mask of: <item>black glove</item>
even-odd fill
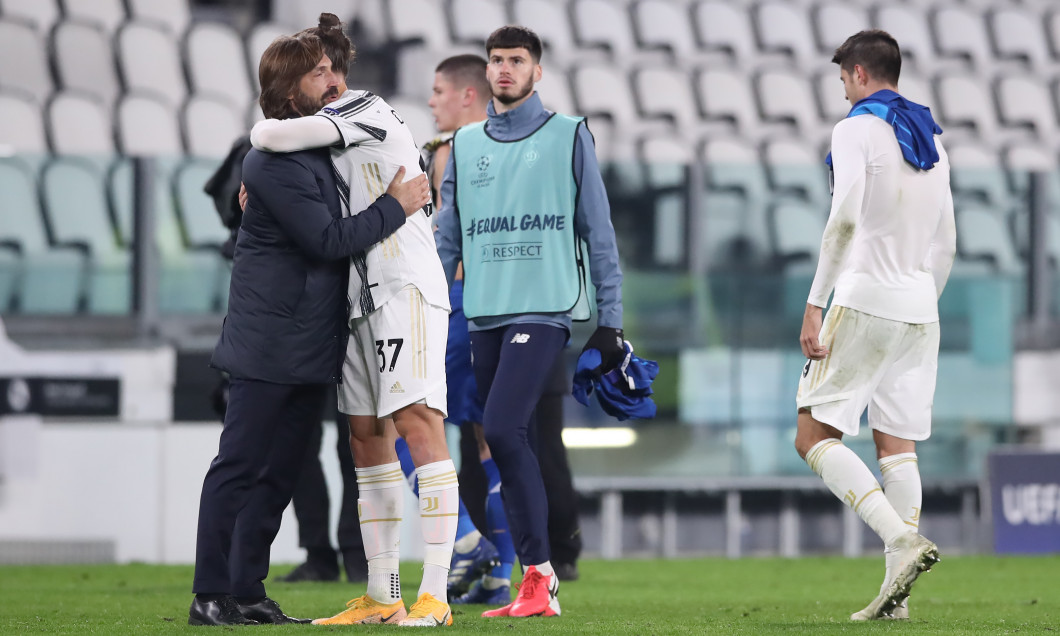
[[[583,348],[583,352],[588,349],[597,349],[601,355],[601,365],[595,369],[594,373],[601,375],[619,367],[625,358],[624,335],[622,329],[601,326],[596,329]]]

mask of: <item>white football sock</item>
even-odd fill
[[[452,557],[458,521],[459,498],[457,474],[452,460],[448,459],[417,467],[416,473],[419,484],[419,498],[423,537],[425,542],[423,576],[418,595],[428,593],[438,600],[446,602],[447,578]]]
[[[857,456],[838,439],[826,439],[814,445],[806,455],[806,461],[813,471],[821,476],[827,487],[840,499],[849,506],[883,539],[885,546],[891,546],[901,536],[910,531],[886,498],[881,487],[868,468]]]
[[[356,468],[356,472],[359,495],[358,503],[361,532],[368,566],[368,596],[380,603],[391,604],[401,600],[399,565],[400,526],[403,507],[403,499],[406,485],[399,461],[367,468]]]
[[[914,531],[918,531],[922,502],[922,488],[916,453],[902,453],[882,458],[879,461],[885,495],[904,523]],[[885,584],[889,584],[897,567],[897,550],[885,550],[885,559],[886,565]]]

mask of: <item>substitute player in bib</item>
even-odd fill
[[[835,495],[851,507],[884,540],[887,572],[878,597],[850,618],[860,620],[908,616],[903,604],[917,576],[939,560],[937,547],[917,532],[921,508],[921,491],[914,444],[929,437],[939,341],[938,300],[950,273],[956,249],[956,234],[947,155],[937,135],[942,133],[926,107],[907,101],[896,92],[902,60],[897,42],[884,31],[862,31],[848,38],[833,56],[853,110],[834,128],[829,158],[834,182],[832,205],[823,237],[819,262],[806,309],[799,341],[808,360],[799,383],[796,449]],[[860,418],[867,406],[883,480],[883,490],[867,466],[841,440],[844,434],[858,435]],[[834,299],[822,326],[821,313],[834,289]]]
[[[572,320],[589,318],[586,267],[588,259],[598,306],[598,327],[587,345],[602,352],[601,372],[615,368],[624,356],[622,331],[621,272],[608,201],[596,160],[592,137],[582,119],[546,111],[533,87],[541,77],[541,41],[531,29],[509,25],[492,32],[486,43],[488,77],[493,95],[486,122],[465,126],[456,132],[442,182],[438,245],[448,280],[453,281],[460,260],[464,266],[464,310],[468,319],[475,377],[484,404],[483,423],[486,440],[500,473],[502,493],[516,552],[525,571],[516,601],[483,616],[553,616],[559,614],[558,579],[551,563],[546,493],[539,465],[527,437],[532,412],[545,388],[549,371],[568,342]]]
[[[430,205],[409,219],[401,231],[352,258],[349,293],[352,304],[351,333],[338,400],[340,411],[349,415],[352,448],[360,493],[359,516],[369,570],[368,593],[347,603],[347,609],[333,617],[314,621],[321,624],[388,623],[416,626],[453,624],[445,590],[457,525],[458,479],[445,442],[446,387],[444,363],[449,308],[447,284],[434,245]],[[401,116],[381,98],[366,91],[346,91],[338,100],[292,127],[289,121],[266,120],[256,125],[250,137],[255,147],[275,152],[330,146],[341,197],[347,210],[361,210],[361,202],[375,200],[383,183],[402,166],[412,175],[421,174],[419,150]],[[415,464],[424,541],[424,571],[418,598],[407,613],[401,597],[398,569],[401,514],[406,483],[393,446],[398,435],[405,439]]]

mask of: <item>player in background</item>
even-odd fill
[[[475,436],[478,456],[488,484],[484,512],[490,541],[477,532],[465,506],[461,507],[461,526],[465,532],[459,529],[449,579],[449,591],[453,603],[507,605],[510,600],[510,580],[515,558],[515,552],[500,492],[500,474],[491,455],[482,430],[482,406],[472,372],[470,344],[467,321],[463,311],[463,276],[458,265],[457,276],[450,288],[449,295],[452,311],[449,318],[449,337],[446,356],[449,420]],[[474,53],[448,57],[437,65],[429,105],[441,135],[424,144],[422,151],[434,191],[436,208],[441,209],[440,187],[454,132],[465,125],[483,121],[487,118],[487,106],[492,96],[486,76],[486,60]],[[470,473],[470,465],[462,470]],[[466,480],[462,474],[461,488]]]
[[[939,341],[938,301],[949,275],[956,250],[956,234],[947,155],[938,137],[941,132],[927,108],[904,99],[897,92],[902,57],[896,40],[881,30],[862,31],[848,38],[833,54],[852,111],[834,127],[829,158],[834,184],[830,215],[824,232],[817,271],[809,295],[799,339],[807,361],[799,384],[796,449],[834,494],[852,508],[885,542],[886,575],[879,594],[867,607],[851,616],[853,620],[908,617],[904,602],[918,575],[939,560],[937,547],[918,533],[922,495],[915,446],[930,435]],[[882,489],[868,467],[841,441],[844,434],[858,435],[861,415],[867,407],[883,481]],[[821,313],[834,289],[832,304],[822,325]]]
[[[548,505],[541,471],[527,436],[533,410],[545,388],[548,373],[569,340],[572,320],[589,318],[585,264],[588,259],[599,309],[598,328],[586,346],[602,352],[601,373],[615,368],[623,359],[621,272],[610,212],[591,137],[582,119],[546,111],[533,87],[541,77],[541,40],[526,27],[508,26],[495,30],[486,42],[487,76],[493,96],[485,123],[466,126],[455,133],[441,188],[443,209],[439,216],[438,245],[448,280],[454,281],[458,263],[464,264],[464,309],[468,318],[475,376],[484,405],[483,425],[487,442],[501,474],[501,487],[513,537],[524,574],[516,601],[483,616],[553,616],[559,614],[558,579],[551,563],[548,529]]]
[[[444,363],[449,305],[445,278],[434,245],[431,223],[432,205],[427,205],[390,238],[353,257],[348,295],[352,305],[351,332],[339,395],[339,411],[348,414],[360,496],[358,503],[361,529],[369,569],[367,594],[347,602],[347,609],[330,618],[314,620],[317,624],[394,623],[409,626],[433,626],[453,624],[445,590],[458,517],[458,480],[445,440],[446,387]],[[403,166],[411,175],[422,174],[418,149],[405,122],[383,99],[367,91],[345,90],[340,98],[317,113],[291,126],[292,121],[266,120],[255,125],[250,138],[256,148],[272,152],[287,152],[316,147],[330,147],[340,194],[347,211],[362,209],[361,201],[374,199],[389,176]],[[398,435],[406,440],[415,465],[424,542],[423,577],[416,602],[406,611],[400,592],[399,564],[400,519],[406,483],[393,446]]]

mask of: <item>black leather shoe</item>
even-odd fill
[[[333,565],[329,566],[316,563],[312,561],[306,561],[295,568],[288,574],[277,579],[282,582],[337,582],[339,579],[339,573],[337,565]]]
[[[238,625],[255,625],[260,624],[255,620],[246,618],[239,610],[234,600],[228,595],[215,600],[205,601],[200,600],[196,597],[190,605],[188,625],[205,626]]]
[[[576,581],[579,577],[579,572],[576,563],[554,563],[553,567],[558,579],[561,581]]]
[[[247,619],[263,624],[301,624],[310,623],[312,619],[300,619],[285,615],[277,602],[267,597],[255,602],[247,603],[235,601],[238,611]]]
[[[350,583],[367,582],[368,578],[368,564],[362,549],[359,551],[349,550],[343,552],[343,564],[347,579]]]

